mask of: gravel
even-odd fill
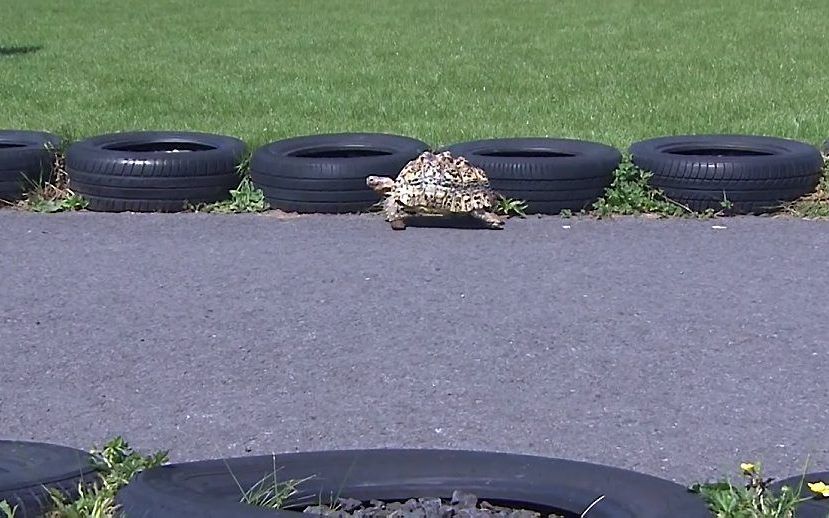
[[[352,499],[338,499],[338,505],[334,506],[319,505],[306,507],[303,512],[333,518],[495,518],[559,518],[563,516],[552,512],[544,514],[530,510],[511,507],[497,506],[485,501],[479,502],[475,494],[455,490],[450,500],[435,498],[424,498],[410,499],[403,502],[385,502],[378,500],[372,500],[367,503]]]

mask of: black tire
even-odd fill
[[[777,481],[773,483],[770,487],[775,493],[779,492],[784,485],[788,486],[796,492],[801,483],[801,478],[803,478],[803,482],[800,493],[800,497],[817,496],[808,489],[807,483],[824,482],[829,484],[829,471],[808,473],[804,476],[800,475]],[[796,516],[799,518],[826,518],[829,514],[829,498],[817,498],[798,505]]]
[[[261,189],[272,207],[288,211],[337,213],[348,212],[358,212],[366,210],[380,199],[379,195],[367,187],[365,181],[368,175],[379,175],[395,177],[407,163],[429,148],[425,142],[403,136],[368,133],[342,133],[296,137],[271,143],[257,149],[251,157],[251,178],[255,186]]]
[[[487,174],[493,188],[504,197],[527,201],[527,213],[557,214],[563,210],[578,211],[587,207],[602,197],[622,159],[621,153],[615,148],[596,142],[568,139],[536,138],[509,138],[481,140],[454,144],[445,148],[456,156],[464,156],[474,165],[483,169]]]
[[[299,493],[287,503],[301,510],[304,505],[313,505],[334,495],[366,501],[375,498],[387,501],[426,496],[449,498],[455,489],[474,492],[479,498],[494,502],[513,501],[527,507],[579,514],[601,495],[606,497],[589,511],[592,518],[702,518],[710,516],[702,500],[682,486],[658,478],[621,469],[579,462],[514,454],[440,450],[352,450],[284,454],[275,457],[261,456],[176,464],[151,469],[141,473],[117,495],[117,500],[129,518],[229,517],[301,517],[298,511],[272,511],[239,503],[240,491],[230,472],[246,490],[273,471],[275,461],[280,480],[312,478],[298,487]]]
[[[0,130],[0,200],[11,202],[21,199],[23,194],[30,190],[33,186],[51,179],[54,160],[54,151],[60,147],[61,139],[56,135],[46,132],[5,130]]]
[[[52,502],[45,487],[57,489],[71,498],[77,497],[79,482],[90,483],[96,481],[98,477],[90,455],[83,451],[68,447],[43,443],[0,440],[0,501],[4,500],[12,507],[17,506],[15,518],[40,517]]]
[[[228,136],[191,132],[131,132],[102,135],[75,143],[66,152],[66,166],[72,189],[89,201],[88,210],[111,212],[131,211],[140,212],[171,212],[184,210],[187,204],[209,203],[228,199],[230,190],[238,186],[240,179],[237,168],[244,158],[246,146],[241,140]],[[190,152],[171,152],[174,148]]]
[[[733,205],[725,212],[737,214],[769,212],[782,204],[796,199],[814,190],[821,176],[822,162],[820,152],[813,146],[797,141],[773,137],[730,135],[686,136],[662,137],[637,142],[631,145],[632,162],[639,168],[652,173],[651,184],[660,189],[669,197],[698,212],[723,209],[722,202],[724,197]]]

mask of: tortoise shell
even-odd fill
[[[486,173],[481,169],[472,165],[464,157],[453,157],[446,151],[438,154],[425,152],[407,164],[397,176],[392,194],[400,204],[407,208],[438,212],[459,213],[490,209],[495,202],[496,194],[491,188]]]

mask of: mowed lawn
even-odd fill
[[[818,143],[829,136],[829,39],[826,0],[528,0],[74,0],[2,0],[0,8],[0,127],[51,130],[74,139],[105,132],[138,129],[198,130],[236,135],[253,146],[287,136],[338,131],[382,131],[416,136],[436,146],[473,138],[548,135],[596,140],[623,147],[637,139],[666,134],[732,132],[778,135]],[[34,52],[17,53],[15,47],[42,47]]]

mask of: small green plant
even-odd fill
[[[81,210],[87,207],[88,202],[80,196],[74,194],[62,199],[51,199],[47,196],[44,196],[39,193],[34,193],[27,199],[26,204],[29,210],[42,213],[51,213]]]
[[[236,172],[240,178],[240,182],[236,189],[230,190],[230,199],[212,203],[207,203],[195,205],[190,204],[185,208],[198,212],[227,214],[234,213],[255,213],[267,211],[270,207],[261,189],[254,187],[249,175],[251,154],[249,152],[245,157],[236,167]]]
[[[27,178],[30,188],[24,195],[18,206],[26,210],[44,213],[52,213],[85,209],[88,202],[69,188],[70,181],[65,166],[65,159],[63,150],[56,150],[47,144],[47,147],[54,157],[50,180],[39,179],[37,182]]]
[[[114,516],[116,511],[115,497],[117,492],[131,480],[140,471],[161,465],[168,461],[167,452],[165,451],[146,456],[142,456],[133,450],[123,438],[119,436],[111,440],[100,450],[93,449],[91,453],[101,478],[90,485],[78,484],[78,498],[71,500],[54,488],[49,491],[53,506],[46,518],[109,518]]]
[[[524,200],[508,198],[499,195],[495,209],[496,213],[510,217],[515,216],[522,218],[526,217],[527,204]]]
[[[17,506],[13,507],[10,506],[6,500],[0,500],[0,510],[3,514],[3,518],[14,518],[17,510]]]
[[[562,219],[570,219],[573,215],[572,210],[568,209],[562,209],[559,214]]]
[[[236,189],[230,190],[231,199],[208,204],[202,204],[191,208],[197,212],[220,213],[224,214],[233,213],[255,213],[262,212],[268,209],[269,205],[261,189],[255,188],[249,177],[245,176],[241,180],[239,185]]]
[[[797,505],[813,498],[800,496],[803,480],[802,478],[798,488],[783,487],[777,495],[767,487],[773,479],[764,479],[759,464],[742,463],[740,467],[742,474],[746,479],[745,485],[733,485],[729,479],[720,482],[692,485],[689,490],[700,494],[715,518],[795,518]],[[829,496],[829,487],[822,483],[808,484],[813,493]]]
[[[719,210],[715,210],[711,208],[706,209],[702,212],[690,212],[689,208],[689,213],[694,215],[700,219],[708,219],[717,217],[722,216],[729,212],[733,207],[733,203],[727,199],[727,195],[725,191],[723,191],[723,199],[719,201],[720,208]]]
[[[283,508],[287,500],[293,496],[298,492],[297,487],[301,484],[312,478],[312,477],[296,480],[279,481],[277,477],[276,456],[273,454],[273,471],[266,475],[247,490],[243,489],[239,481],[233,473],[226,461],[225,462],[231,475],[242,494],[240,502],[259,507],[263,507],[273,509],[279,509]]]
[[[723,210],[727,211],[733,208],[733,203],[729,200],[727,198],[725,191],[723,191],[723,199],[720,203],[721,206]]]
[[[662,191],[649,185],[649,180],[653,174],[641,170],[633,165],[629,157],[625,157],[615,173],[613,181],[603,197],[593,204],[593,209],[598,217],[606,217],[614,215],[637,215],[646,213],[657,214],[663,216],[679,216],[692,212],[686,207],[667,198]]]

